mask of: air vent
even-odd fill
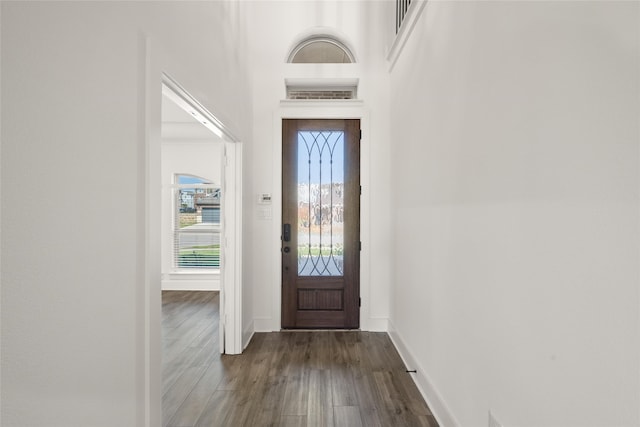
[[[304,78],[293,79],[285,78],[286,95],[286,99],[291,100],[355,100],[358,96],[358,79],[348,78],[316,78],[312,79]]]
[[[287,87],[287,99],[294,100],[336,100],[355,99],[355,88],[342,88],[339,90],[316,90],[293,88]]]

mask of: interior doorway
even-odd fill
[[[162,80],[162,93],[163,115],[170,115],[178,121],[166,126],[162,133],[184,133],[179,139],[191,142],[193,151],[191,157],[195,163],[200,152],[206,152],[212,167],[191,170],[187,167],[174,171],[172,181],[168,186],[163,182],[163,198],[167,201],[162,210],[168,217],[162,222],[165,235],[164,241],[163,280],[174,279],[196,290],[201,290],[203,286],[219,290],[219,328],[220,353],[237,354],[242,353],[241,328],[241,219],[242,184],[241,179],[242,145],[229,129],[171,77],[164,74]],[[177,181],[190,177],[198,182],[189,183]],[[193,224],[181,223],[193,219]]]

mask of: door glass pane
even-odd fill
[[[297,228],[298,239],[297,256],[299,276],[343,276],[343,250],[344,206],[343,202],[344,182],[344,131],[300,131],[298,135],[298,223]]]

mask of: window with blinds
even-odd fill
[[[190,175],[176,175],[176,185],[174,189],[175,205],[174,238],[174,266],[179,269],[220,269],[220,225],[221,221],[220,208],[220,190],[217,186],[203,178]]]

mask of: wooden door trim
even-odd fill
[[[260,299],[269,301],[264,307],[265,312],[258,313],[245,333],[248,338],[255,331],[276,331],[282,329],[281,316],[282,297],[281,286],[281,228],[282,220],[281,201],[282,124],[282,119],[319,118],[360,119],[363,134],[361,144],[361,183],[363,190],[361,198],[361,232],[362,249],[360,253],[360,295],[362,300],[360,310],[360,331],[389,331],[388,319],[385,312],[373,312],[369,297],[371,293],[371,255],[370,246],[371,236],[370,223],[371,201],[369,190],[371,180],[370,165],[371,152],[370,147],[372,139],[370,115],[363,100],[318,101],[282,100],[275,108],[271,121],[272,131],[270,135],[270,159],[273,181],[255,189],[259,192],[272,192],[273,206],[261,208],[273,215],[270,221],[268,264],[272,266],[269,275],[265,277],[267,289],[260,293]]]

